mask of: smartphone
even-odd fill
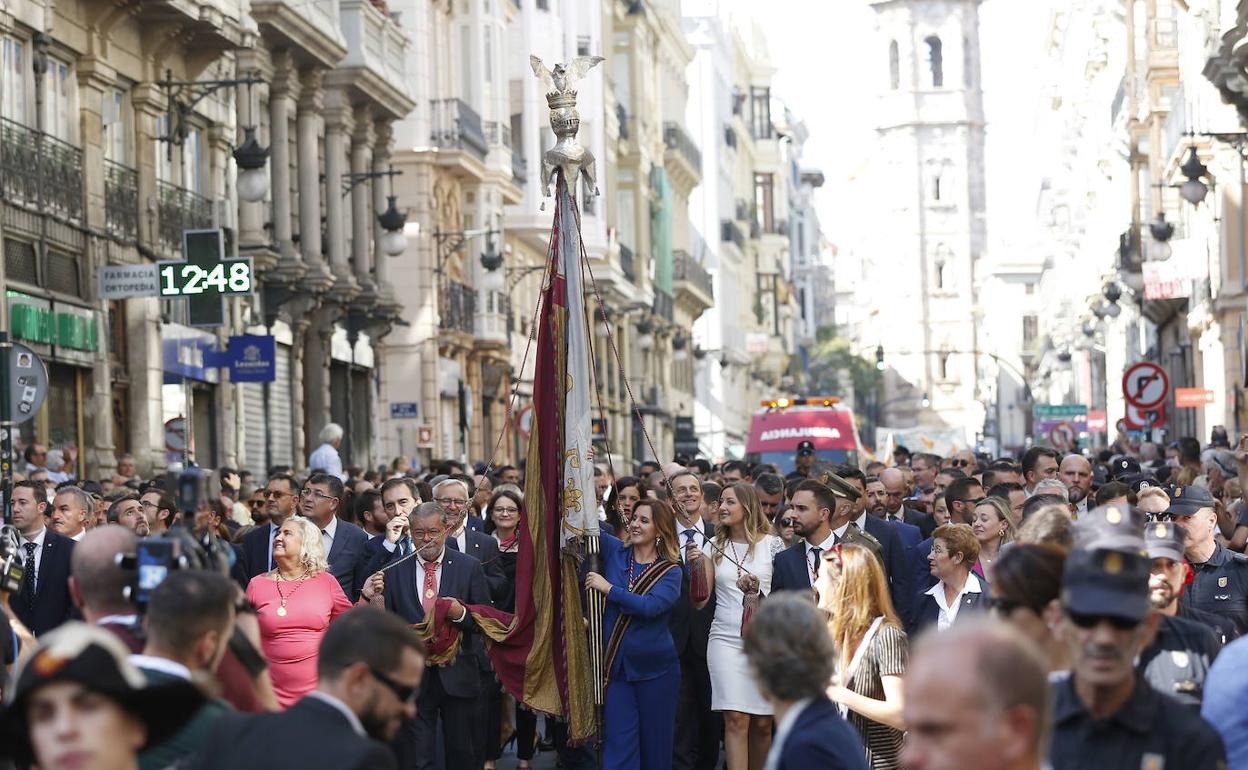
[[[134,600],[137,605],[146,606],[152,591],[163,582],[175,565],[177,557],[177,541],[170,539],[144,539],[138,541],[136,556],[137,579]]]

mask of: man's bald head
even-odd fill
[[[887,468],[879,474],[879,481],[884,485],[886,494],[884,506],[887,514],[895,514],[902,508],[904,500],[908,493],[908,484],[905,473],[896,468]]]
[[[1051,728],[1047,662],[1040,650],[1013,628],[998,621],[978,620],[953,626],[945,632],[924,634],[913,649],[905,680],[904,716],[909,734],[901,763],[916,770],[935,770],[972,766],[992,770],[1036,766],[1043,757]]]
[[[135,555],[137,548],[137,537],[133,530],[115,523],[91,529],[74,548],[71,559],[71,577],[75,602],[81,607],[87,622],[95,622],[98,618],[111,614],[129,614],[134,610],[123,594],[130,578],[118,563],[118,554]]]

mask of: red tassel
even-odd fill
[[[761,600],[761,594],[758,590],[745,595],[743,599],[743,608],[740,632],[743,637],[749,623],[760,604]]]
[[[696,604],[700,604],[709,600],[710,594],[710,587],[706,578],[706,574],[700,562],[691,565],[692,569],[690,591],[692,601]]]

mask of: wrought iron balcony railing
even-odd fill
[[[475,300],[475,293],[472,287],[456,281],[444,281],[440,293],[439,328],[446,330],[461,331],[469,334],[473,332]]]
[[[105,178],[105,200],[106,228],[109,233],[119,238],[132,241],[136,239],[138,234],[138,176],[136,170],[112,161],[104,160]]]
[[[627,279],[634,282],[636,281],[636,267],[634,254],[632,249],[621,243],[619,247],[620,263],[621,269]]]
[[[702,164],[702,156],[698,145],[679,123],[669,121],[663,124],[663,137],[666,147],[676,151],[686,159],[694,169],[701,170]]]
[[[724,219],[721,223],[721,242],[733,242],[741,250],[745,250],[745,238],[741,230],[734,222]]]
[[[182,245],[182,232],[188,229],[204,229],[211,228],[213,223],[212,210],[212,202],[194,192],[167,182],[157,181],[158,236],[162,244],[173,251],[180,252]]]
[[[513,177],[517,182],[522,184],[527,181],[527,162],[524,156],[513,148],[511,155],[511,164]]]
[[[711,276],[704,266],[698,262],[690,255],[683,251],[676,251],[673,255],[673,280],[678,281],[686,281],[713,298],[713,281]]]
[[[460,98],[432,100],[432,142],[438,147],[448,149],[469,149],[482,159],[488,154],[489,146],[480,115]]]
[[[83,154],[79,148],[10,120],[0,118],[0,197],[27,205],[39,207],[41,211],[54,214],[72,220],[81,221],[83,216]]]

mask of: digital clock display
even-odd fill
[[[248,294],[254,291],[253,265],[251,258],[238,258],[204,263],[180,262],[158,262],[158,271],[160,282],[160,296],[166,298],[242,294]]]

